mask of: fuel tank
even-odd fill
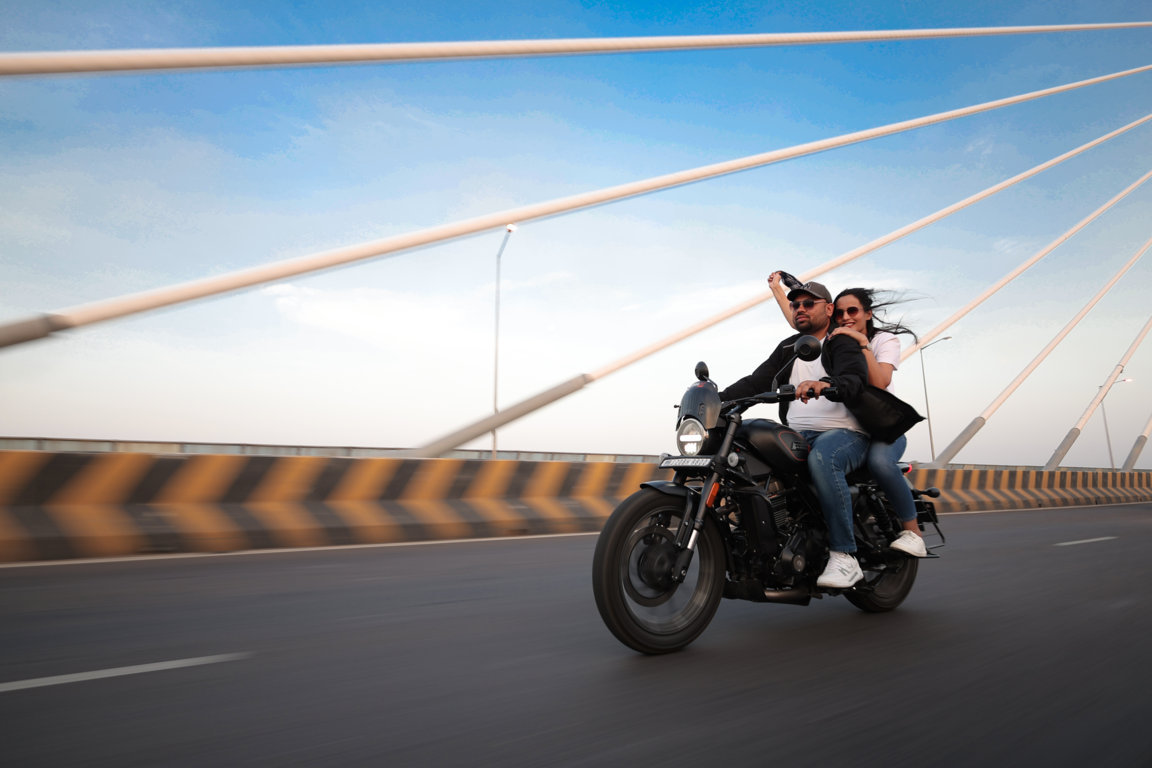
[[[751,419],[743,422],[736,436],[736,440],[746,445],[775,471],[794,475],[805,470],[810,446],[801,434],[771,419]]]

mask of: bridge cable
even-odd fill
[[[85,304],[0,325],[0,348],[41,338],[55,332],[308,273],[467,236],[516,222],[540,219],[700,181],[940,123],[1152,70],[1152,64],[1119,72],[847,134],[594,191],[512,209],[418,231],[295,258],[117,298]]]
[[[1099,387],[1097,392],[1078,422],[1074,425],[1043,468],[1045,470],[1056,470],[1059,465],[1080,435],[1084,427],[1096,409],[1103,401],[1133,355],[1152,328],[1152,316],[1136,337],[1124,355],[1103,384]]]
[[[1152,416],[1148,422],[1134,444],[1122,467],[1122,471],[1130,471],[1134,469],[1135,463],[1147,442],[1152,434]]]
[[[1016,184],[1042,172],[1149,121],[1152,117],[1151,113],[1144,117],[1027,170],[847,252],[815,268],[799,273],[798,277],[802,282],[806,282],[928,226]],[[593,379],[600,378],[614,371],[767,301],[774,299],[772,292],[767,291],[654,344],[604,367],[591,374]]]
[[[770,290],[684,329],[591,373],[580,374],[536,395],[442,437],[411,452],[413,456],[438,456],[471,440],[577,391],[592,382],[774,298]],[[808,281],[834,268],[875,250],[942,218],[1085,151],[1152,119],[1151,114],[969,197],[849,252],[799,276],[802,281]]]
[[[903,351],[900,359],[901,363],[925,346],[1010,282],[1049,254],[1152,177],[1152,171],[1150,171],[1119,193],[1035,254],[1027,259],[965,306],[958,310],[931,330],[919,336],[914,344]]]
[[[48,74],[296,66],[417,61],[671,51],[676,50],[783,46],[951,38],[1147,28],[1151,21],[1093,24],[790,33],[479,41],[193,48],[78,51],[22,52],[0,54],[0,76],[20,76]]]
[[[1049,354],[1075,327],[1115,284],[1144,254],[1152,245],[1150,238],[1137,252],[1021,372],[1006,389],[949,444],[933,461],[925,466],[932,468],[940,468],[948,464],[982,427],[995,412]],[[1137,183],[1141,183],[1152,176],[1151,170]]]

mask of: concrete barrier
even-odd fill
[[[649,463],[367,458],[304,456],[190,455],[0,451],[0,562],[178,552],[206,552],[597,531],[615,505],[645,481],[672,477]],[[910,477],[917,487],[939,486],[938,511],[949,512],[1152,501],[1152,472],[920,469]]]
[[[916,488],[938,487],[942,494],[936,503],[938,512],[987,511],[1152,501],[1152,471],[1072,470],[1016,469],[913,469],[908,478]]]
[[[361,459],[306,456],[192,455],[180,456],[139,453],[68,453],[0,450],[0,562],[174,552],[214,552],[266,548],[338,545],[597,531],[615,505],[647,479],[670,478],[672,474],[645,463],[365,458]]]

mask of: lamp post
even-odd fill
[[[1100,407],[1103,421],[1111,470],[1116,470],[1113,454],[1104,401],[1107,396],[1107,392],[1101,400]],[[1117,380],[1115,383],[1126,383],[1135,380],[1129,376],[1125,378]]]
[[[499,344],[500,319],[501,273],[501,258],[510,237],[517,229],[516,224],[507,224],[505,230],[505,235],[498,250],[496,257],[495,300],[494,343],[494,373],[493,396],[493,414],[498,413]],[[491,455],[494,459],[497,454],[497,432],[495,427],[492,431],[492,444]]]
[[[929,432],[930,446],[932,461],[934,462],[936,457],[935,453],[929,402],[923,352],[928,348],[937,343],[951,339],[951,336],[945,336],[919,348],[922,373],[922,378],[924,390],[926,417]]]

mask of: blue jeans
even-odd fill
[[[893,505],[901,522],[906,522],[916,519],[917,513],[910,489],[896,463],[903,454],[907,444],[906,437],[902,435],[892,443],[872,442],[868,452],[867,461],[868,469],[880,489]]]
[[[845,429],[835,429],[826,431],[803,430],[799,433],[806,439],[810,447],[807,463],[828,528],[830,550],[848,553],[857,551],[853,529],[851,496],[846,479],[848,473],[861,467],[866,461],[870,438],[865,434]]]

